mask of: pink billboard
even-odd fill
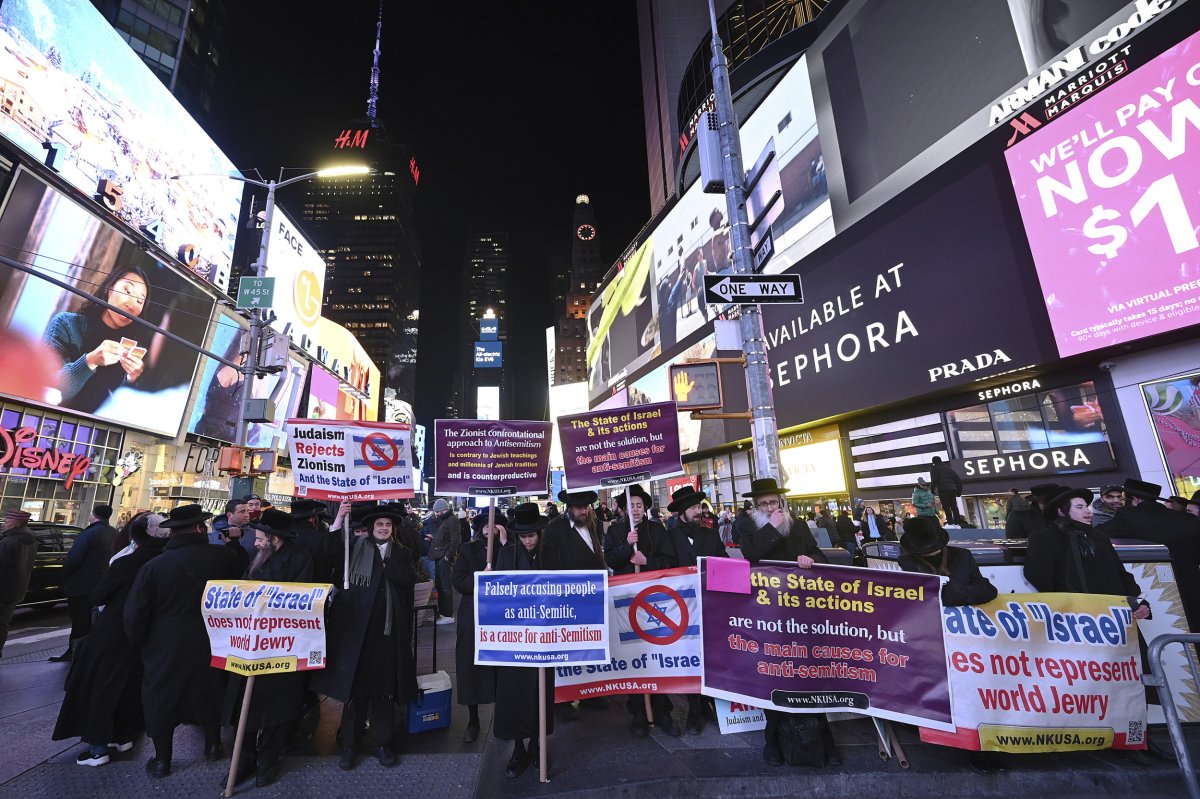
[[[1200,245],[1196,231],[1200,218],[1200,39],[1198,32],[1007,150],[1006,157],[1060,355],[1069,356],[1200,323]]]

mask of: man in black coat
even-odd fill
[[[256,772],[255,783],[259,788],[270,785],[277,779],[279,758],[286,742],[291,722],[300,716],[305,701],[306,673],[298,672],[262,675],[257,678],[247,718],[248,737],[238,767],[236,781],[240,782]],[[312,581],[312,561],[309,552],[296,544],[297,534],[291,527],[292,521],[288,513],[270,508],[263,510],[259,520],[250,524],[246,529],[254,532],[257,553],[247,570],[246,579],[274,583],[304,583]],[[227,687],[224,717],[232,725],[237,726],[246,678],[232,673]]]
[[[700,521],[703,510],[702,504],[708,499],[704,493],[698,492],[689,484],[674,492],[667,510],[678,515],[678,523],[671,532],[679,566],[696,566],[699,557],[729,557],[717,529],[703,526]],[[685,727],[689,734],[698,735],[702,733],[706,722],[706,716],[716,719],[715,710],[710,700],[699,694],[687,694],[688,710]]]
[[[931,463],[930,476],[930,481],[942,504],[944,513],[948,524],[958,524],[964,521],[959,510],[957,501],[963,490],[963,484],[960,476],[938,456],[934,456]]]
[[[551,568],[565,570],[607,570],[602,541],[602,524],[592,506],[599,497],[595,491],[569,492],[563,489],[556,498],[566,506],[566,512],[553,518],[543,532],[543,540],[558,561]],[[572,703],[564,702],[555,704],[555,712],[564,722],[577,718],[578,712]],[[606,708],[609,702],[603,696],[581,700],[580,706],[598,709]]]
[[[394,749],[396,706],[408,704],[417,693],[415,667],[409,626],[411,607],[406,608],[405,599],[415,582],[411,550],[397,542],[393,533],[403,517],[383,507],[363,518],[371,534],[354,540],[350,557],[349,589],[340,592],[334,599],[329,616],[328,668],[313,673],[311,688],[343,702],[340,767],[345,771],[355,767],[357,740],[369,719],[372,747],[380,764],[388,768],[398,762]],[[334,584],[343,584],[339,574]]]
[[[795,561],[800,569],[809,569],[815,563],[828,563],[828,558],[818,545],[804,520],[792,518],[787,511],[785,493],[774,478],[763,478],[752,481],[751,490],[742,495],[754,501],[755,507],[749,514],[741,535],[741,548],[743,556],[753,564],[764,560]],[[785,715],[782,711],[766,710],[765,743],[763,753],[764,761],[771,766],[783,764],[782,751],[779,744],[780,727]],[[825,742],[827,763],[836,766],[843,764],[843,756],[836,744],[826,718],[822,713],[819,717]]]
[[[1170,556],[1180,597],[1191,631],[1200,631],[1200,519],[1189,514],[1169,510],[1159,503],[1162,486],[1130,478],[1126,480],[1123,487],[1128,504],[1116,512],[1111,521],[1097,528],[1110,538],[1126,538],[1146,540],[1166,546]]]
[[[65,560],[63,568],[64,591],[67,597],[68,610],[71,620],[71,630],[68,648],[63,654],[50,657],[49,662],[70,661],[81,639],[91,632],[91,612],[90,593],[104,577],[112,551],[112,544],[117,532],[108,522],[114,509],[105,504],[98,504],[93,507],[88,526],[76,538]]]
[[[616,574],[629,574],[639,570],[660,570],[678,566],[678,557],[669,533],[660,522],[650,519],[647,510],[653,506],[653,500],[641,486],[635,484],[628,489],[628,503],[625,494],[618,495],[617,504],[626,514],[611,524],[606,534],[604,547],[606,563]],[[672,704],[669,696],[662,694],[650,694],[650,703],[656,726],[666,734],[677,737],[682,734],[671,715]],[[631,730],[636,737],[646,737],[649,733],[649,720],[646,713],[644,694],[634,694],[627,697],[626,706],[632,715]]]
[[[478,513],[472,521],[475,536],[471,540],[461,545],[453,569],[452,577],[453,587],[462,597],[459,604],[456,628],[456,702],[467,707],[469,713],[468,724],[463,737],[463,743],[475,743],[480,732],[479,704],[493,704],[496,700],[496,669],[492,665],[475,665],[475,645],[477,634],[474,601],[475,573],[490,570],[488,559],[488,537],[493,538],[491,561],[495,562],[500,548],[507,543],[505,516],[496,511],[494,527],[488,528],[488,513]]]
[[[146,731],[155,744],[155,755],[145,766],[150,777],[161,778],[170,775],[174,729],[181,723],[199,724],[205,728],[205,759],[218,760],[225,754],[219,736],[219,712],[224,690],[223,673],[210,667],[210,645],[200,606],[207,581],[236,579],[241,576],[239,560],[227,547],[208,544],[206,520],[212,516],[196,503],[175,508],[160,526],[172,530],[162,555],[145,564],[137,574],[125,605],[123,620],[126,634],[132,644],[140,647],[145,676],[142,691]]]
[[[313,581],[320,583],[333,583],[336,575],[342,567],[341,531],[331,531],[328,526],[329,514],[325,503],[310,499],[297,499],[291,504],[290,529],[296,533],[295,545],[307,551],[311,559],[313,571]]]
[[[1057,484],[1051,483],[1032,485],[1030,492],[1029,508],[1013,511],[1007,515],[1005,526],[1005,538],[1010,539],[1027,539],[1032,538],[1033,534],[1049,527],[1050,523],[1045,520],[1043,512],[1043,504],[1052,496],[1062,490]]]
[[[27,526],[31,514],[15,509],[10,509],[4,513],[2,532],[0,536],[0,652],[2,652],[16,605],[24,598],[32,574],[37,547],[37,539]]]

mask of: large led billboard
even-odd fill
[[[1,393],[169,436],[177,434],[187,404],[199,354],[193,349],[36,276],[0,266],[0,339],[5,347],[24,347],[31,353],[26,372],[0,374]],[[100,217],[101,212],[77,203],[24,170],[18,172],[0,214],[0,254],[33,267],[41,274],[70,285],[200,346],[204,344],[214,301],[173,267],[157,262]]]
[[[1200,34],[1193,35],[1012,146],[1005,153],[1060,356],[1065,357],[1193,325],[1200,321],[1200,186]]]
[[[85,197],[107,195],[107,208],[187,263],[196,273],[226,291],[244,184],[225,177],[237,169],[88,0],[4,0],[0,12],[0,134],[40,161],[46,161]]]
[[[289,217],[276,206],[272,218],[272,229],[268,238],[265,276],[276,278],[272,310],[276,317],[272,324],[275,329],[288,335],[294,344],[316,356],[318,343],[327,346],[320,338],[321,313],[325,274],[325,264],[319,252],[299,230]]]
[[[321,360],[337,376],[332,378],[336,386],[336,399],[331,399],[333,390],[327,372],[318,377],[324,370],[313,367],[313,385],[320,383],[323,403],[334,405],[334,417],[319,417],[376,422],[380,403],[381,376],[377,367],[355,336],[341,325],[322,317],[317,326],[321,342],[319,353]]]
[[[188,432],[231,443],[236,441],[244,394],[244,378],[230,366],[205,358],[197,395],[188,428]],[[275,410],[271,423],[254,423],[249,425],[246,445],[257,448],[286,448],[285,421],[297,415],[304,384],[306,369],[304,363],[295,357],[289,357],[287,366],[283,371],[254,379],[252,391],[253,399],[271,399]],[[245,321],[223,310],[218,316],[208,349],[232,362],[243,362],[249,350],[249,332]]]
[[[715,317],[715,311],[703,303],[703,275],[732,272],[730,236],[724,194],[705,194],[697,180],[641,238],[595,298],[588,311],[589,343],[587,351],[590,403],[599,403],[624,381],[642,374],[652,363],[671,357],[697,340]],[[741,127],[742,148],[748,165],[773,144],[780,180],[782,211],[770,226],[776,252],[764,270],[769,273],[781,272],[833,236],[823,159],[804,58],[793,64]]]

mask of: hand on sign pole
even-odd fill
[[[797,564],[800,569],[809,569],[814,565],[814,560],[810,557],[806,555],[800,555],[797,559]]]

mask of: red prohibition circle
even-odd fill
[[[676,590],[664,585],[654,585],[644,589],[636,595],[630,604],[628,614],[631,627],[638,636],[650,644],[664,646],[678,641],[685,634],[688,624],[688,612],[685,600]],[[671,633],[664,637],[650,636],[643,632],[637,621],[637,609],[642,609],[649,615],[659,620]],[[663,593],[680,608],[680,622],[677,626],[671,618],[650,604],[647,598],[654,593]]]

